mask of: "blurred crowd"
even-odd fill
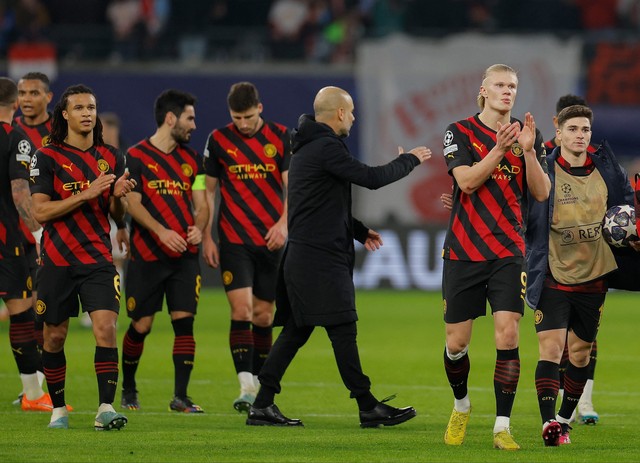
[[[637,33],[640,29],[640,0],[325,0],[0,0],[0,52],[4,55],[11,44],[18,42],[46,41],[55,44],[63,56],[76,54],[79,59],[107,59],[116,62],[176,57],[191,53],[195,58],[311,61],[316,62],[351,62],[357,41],[366,37],[376,38],[395,33],[403,33],[420,36],[442,36],[463,31],[497,32],[549,32],[561,35],[580,33],[606,34]]]

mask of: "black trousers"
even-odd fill
[[[370,379],[362,371],[356,339],[357,332],[356,321],[348,323],[324,327],[331,341],[335,359],[343,382],[351,393],[349,397],[354,398],[369,393],[371,385]],[[291,362],[299,350],[307,341],[314,330],[315,326],[305,326],[299,327],[295,325],[294,317],[290,316],[285,324],[261,370],[258,377],[262,387],[266,387],[280,394],[281,389],[281,380]]]

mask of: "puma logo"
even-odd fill
[[[484,149],[484,145],[482,144],[478,145],[478,144],[474,142],[473,145],[476,150],[481,153]]]
[[[68,163],[70,164],[62,164],[62,167],[70,172],[72,172],[73,167],[73,163]]]
[[[151,170],[152,170],[157,173],[158,173],[158,164],[156,163],[154,164],[148,164],[147,167]]]
[[[233,149],[227,149],[226,152],[234,157],[237,157],[238,148],[236,146],[236,148],[232,150]]]

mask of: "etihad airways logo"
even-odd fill
[[[181,196],[187,191],[191,190],[191,184],[187,182],[182,182],[174,180],[168,179],[162,179],[158,180],[152,180],[147,183],[147,187],[152,190],[155,190],[156,194],[177,196]]]
[[[90,180],[80,181],[70,182],[64,183],[62,187],[64,191],[71,191],[73,195],[79,194],[82,191],[89,188],[91,184]]]
[[[267,174],[270,173],[275,172],[277,168],[275,164],[238,164],[229,166],[228,170],[230,174],[236,175],[238,179],[262,179],[267,178]]]
[[[497,181],[503,180],[510,181],[512,180],[513,176],[516,176],[521,173],[522,169],[520,166],[508,165],[503,164],[499,163],[496,167],[490,178]],[[476,162],[474,165],[478,163]]]
[[[512,166],[508,165],[498,164],[495,169],[493,174],[491,176],[492,179],[497,181],[502,180],[511,181],[513,176],[518,175],[521,171],[521,167],[517,166]]]

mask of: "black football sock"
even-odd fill
[[[254,352],[254,347],[253,334],[251,330],[251,322],[247,321],[243,321],[231,320],[230,335],[229,339],[231,352],[236,372],[236,373],[245,372],[254,372],[252,367]]]
[[[540,360],[538,363],[535,373],[535,383],[540,413],[543,423],[550,420],[555,419],[555,412],[559,386],[559,365],[553,362]]]
[[[43,367],[48,389],[52,402],[54,408],[64,407],[65,405],[66,356],[65,355],[64,350],[56,353],[50,352],[43,350],[42,357]]]
[[[565,391],[558,415],[569,420],[576,407],[584,389],[587,379],[589,369],[588,365],[584,367],[576,367],[570,362],[565,373]]]
[[[470,362],[468,354],[467,352],[460,358],[456,360],[452,360],[447,354],[446,348],[445,346],[444,357],[444,364],[447,377],[455,398],[459,400],[467,396],[468,392],[468,378],[470,370]]]
[[[94,365],[97,379],[99,396],[99,404],[111,404],[114,402],[117,386],[119,372],[118,357],[118,352],[117,348],[113,348],[96,346],[94,358]]]
[[[196,346],[193,331],[194,317],[190,316],[171,321],[175,336],[173,350],[173,359],[175,371],[174,390],[174,395],[181,398],[187,397],[187,389],[194,363]]]
[[[503,416],[510,417],[514,401],[520,374],[520,367],[519,350],[516,348],[508,350],[497,350],[496,364],[494,374],[494,387],[496,399],[496,416]]]
[[[122,386],[125,391],[136,391],[136,381],[135,376],[144,347],[144,340],[149,333],[140,333],[134,329],[133,325],[131,323],[123,339],[122,358],[123,382]]]

